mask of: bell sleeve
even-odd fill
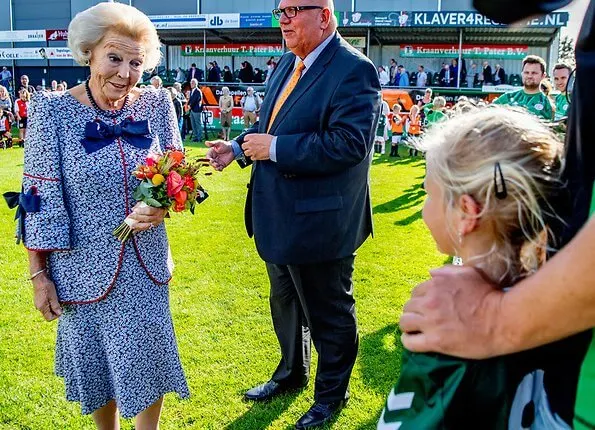
[[[22,193],[38,195],[40,199],[40,206],[38,211],[25,213],[23,241],[26,248],[35,251],[63,251],[71,249],[70,230],[70,220],[64,201],[61,162],[60,145],[56,127],[56,116],[57,110],[50,95],[42,93],[36,93],[33,98],[29,109],[27,133],[24,157],[23,188]]]

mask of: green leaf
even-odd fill
[[[143,199],[145,200],[143,201],[148,205],[154,207],[158,207],[156,208],[162,207],[162,204],[156,200],[152,198]]]

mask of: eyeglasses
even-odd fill
[[[273,16],[278,20],[280,20],[282,14],[284,14],[286,18],[290,19],[295,18],[298,12],[305,10],[324,9],[323,7],[317,6],[295,6],[291,7],[286,7],[281,9],[279,8],[272,10]]]

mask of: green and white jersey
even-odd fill
[[[567,112],[569,107],[569,98],[566,93],[558,93],[555,98],[555,105],[556,109],[555,114],[555,120],[559,120],[562,118],[567,116]]]
[[[595,336],[585,357],[581,370],[578,387],[574,423],[575,430],[590,430],[595,429]],[[593,195],[590,208],[590,217],[595,213],[595,183],[593,189]]]
[[[386,115],[380,115],[377,128],[376,135],[378,137],[383,137],[385,136],[386,130],[387,119]]]
[[[547,120],[552,120],[554,117],[554,109],[550,100],[546,95],[541,92],[533,94],[528,94],[522,89],[506,93],[497,98],[493,103],[514,106],[520,106],[526,108],[527,110],[535,115]]]
[[[402,357],[401,376],[389,396],[377,426],[377,430],[454,430],[467,429],[496,430],[508,429],[515,430],[527,429],[538,430],[570,430],[570,426],[551,409],[546,389],[546,372],[538,367],[539,357],[543,357],[544,351],[523,353],[483,360],[465,360],[438,354],[421,354],[405,351]],[[559,391],[566,398],[564,390]],[[563,362],[554,363],[563,366]]]

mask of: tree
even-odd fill
[[[559,61],[563,62],[567,64],[573,68],[575,67],[575,50],[574,48],[575,44],[574,39],[568,36],[563,36],[565,37],[561,39],[559,47]]]

